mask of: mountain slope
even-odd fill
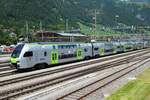
[[[117,24],[118,23],[122,23],[128,25],[149,25],[150,23],[150,17],[149,19],[150,9],[147,7],[141,6],[134,4],[127,4],[123,2],[120,2],[120,0],[43,0],[1,0],[0,3],[0,24],[4,26],[4,27],[13,28],[19,27],[20,28],[24,27],[25,22],[28,21],[30,25],[30,26],[34,26],[39,29],[38,25],[41,20],[43,22],[43,26],[48,29],[52,29],[52,26],[55,30],[55,24],[57,29],[59,29],[59,27],[57,28],[57,25],[62,27],[63,28],[64,28],[65,22],[68,18],[70,27],[78,27],[77,22],[81,22],[86,24],[88,23],[92,23],[94,22],[93,18],[95,9],[101,13],[97,15],[97,20],[98,24],[101,24],[109,26],[113,26]],[[116,19],[116,15],[120,16]]]
[[[143,3],[150,3],[150,1],[148,0],[128,0],[132,2]]]

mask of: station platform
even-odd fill
[[[10,60],[10,56],[7,56],[3,57],[5,56],[1,57],[0,55],[0,63],[7,62]]]

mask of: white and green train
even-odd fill
[[[141,45],[137,44],[136,42],[131,43],[125,42],[103,42],[99,43],[29,43],[19,44],[15,49],[11,56],[11,65],[17,69],[19,70],[22,69],[34,68],[42,66],[54,65],[68,62],[86,59],[108,55],[114,54],[117,53],[124,52],[137,49],[137,48],[141,48]],[[148,47],[148,45],[144,42],[142,42],[142,48],[147,47]],[[135,49],[135,45],[140,47],[136,47]],[[141,44],[141,42],[139,43]],[[145,43],[145,45],[143,44]]]

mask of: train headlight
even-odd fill
[[[11,58],[11,63],[16,63],[20,62],[18,58]]]
[[[17,63],[18,66],[20,66],[20,63]]]

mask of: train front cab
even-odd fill
[[[11,67],[14,67],[19,70],[28,69],[33,67],[36,62],[35,62],[37,59],[38,58],[34,55],[36,54],[33,49],[31,45],[27,44],[21,44],[17,46],[11,56]],[[36,48],[37,51],[35,52],[39,52],[38,51]]]
[[[20,66],[20,58],[19,60],[21,53],[21,52],[24,46],[24,44],[20,44],[17,46],[16,47],[12,54],[11,55],[11,67],[15,67],[17,70]]]

